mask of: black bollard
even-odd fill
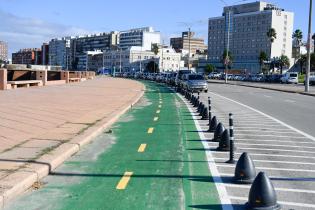
[[[256,176],[256,171],[254,163],[249,155],[245,151],[240,157],[237,163],[235,170],[233,181],[234,182],[238,184],[251,184],[254,180]]]
[[[273,185],[271,181],[268,177],[264,172],[260,172],[255,179],[251,187],[249,194],[249,199],[247,203],[245,204],[245,208],[251,210],[280,210],[281,206],[277,203],[277,196]]]
[[[208,124],[210,127],[211,123],[212,117],[212,113],[211,109],[212,111],[211,101],[211,97],[208,97],[208,107],[209,115],[208,113],[209,117],[209,124]]]
[[[204,106],[202,117],[202,120],[209,120],[209,115],[208,108]]]
[[[230,136],[230,155],[229,160],[225,163],[233,164],[237,161],[234,160],[234,149],[235,151],[234,142],[234,124],[233,115],[231,112],[229,115],[229,126],[230,132],[229,130]]]
[[[227,128],[220,137],[219,143],[219,147],[216,149],[219,151],[227,152],[230,151],[230,138],[229,131]]]
[[[218,122],[216,116],[215,116],[211,119],[211,123],[210,123],[208,132],[215,132],[216,128],[217,128]]]
[[[222,135],[225,129],[222,123],[219,123],[216,128],[214,135],[214,138],[211,140],[214,142],[219,142],[220,138]]]
[[[205,107],[203,103],[201,102],[200,108],[198,109],[199,115],[200,116],[204,115],[203,114],[203,111]]]

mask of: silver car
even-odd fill
[[[197,74],[187,74],[189,75],[184,75],[186,76],[185,80],[185,84],[184,85],[187,90],[193,92],[200,92],[205,91],[203,92],[208,92],[208,86],[207,82],[204,77],[204,76]]]

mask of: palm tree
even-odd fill
[[[280,73],[282,76],[283,72],[283,67],[288,67],[290,66],[290,62],[289,58],[285,55],[281,55],[278,61],[278,63],[280,67],[281,72]]]
[[[299,58],[298,62],[300,65],[300,72],[302,75],[303,71],[303,67],[306,63],[307,59],[306,53],[305,55],[303,55]]]
[[[155,57],[159,52],[159,48],[158,44],[152,44],[152,49],[151,49],[153,53],[154,51]],[[154,64],[154,74],[156,70],[155,66],[156,67]],[[155,64],[155,60],[154,58],[154,62]]]
[[[276,38],[277,40],[277,34],[275,29],[274,28],[270,28],[268,32],[267,31],[267,36],[269,39],[271,44],[270,51],[270,55],[269,55],[271,58],[271,54],[272,44],[275,40]]]
[[[265,61],[268,60],[268,57],[266,53],[267,52],[261,51],[258,59],[259,59],[260,66],[261,68],[261,73],[263,70],[263,66]]]
[[[295,31],[292,36],[293,40],[294,38],[296,42],[296,46],[294,46],[296,50],[297,50],[299,51],[295,53],[294,60],[294,64],[295,64],[297,59],[299,59],[300,55],[300,50],[299,50],[301,45],[302,45],[303,34],[301,30],[299,29],[295,30]]]

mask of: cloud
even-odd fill
[[[5,12],[0,9],[0,18],[1,22],[0,33],[0,39],[9,43],[9,54],[18,50],[22,48],[39,48],[43,42],[47,42],[53,38],[61,37],[66,36],[72,36],[88,34],[92,33],[92,32],[79,27],[74,26],[70,26],[49,22],[34,18],[20,17],[10,13]]]

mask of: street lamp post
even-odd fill
[[[188,37],[189,48],[188,59],[188,70],[190,70],[190,61],[191,47],[191,29],[189,26]]]
[[[305,92],[309,92],[309,81],[311,65],[311,43],[312,37],[311,33],[312,27],[312,0],[310,0],[309,14],[309,18],[308,35],[308,40],[307,57],[307,67],[306,71],[305,86]]]

